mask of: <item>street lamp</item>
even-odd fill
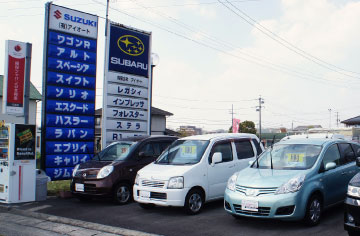
[[[150,106],[149,111],[150,117],[149,115],[150,120],[149,135],[151,135],[152,116],[151,114],[152,104],[152,94],[153,76],[153,68],[159,64],[159,58],[158,54],[154,53],[151,53],[151,59],[150,57],[151,64],[150,85]]]

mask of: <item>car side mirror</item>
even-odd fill
[[[334,162],[330,162],[326,164],[325,167],[325,171],[326,171],[336,168],[336,163]]]
[[[143,158],[146,157],[146,153],[144,152],[139,152],[138,156],[139,158]]]
[[[360,157],[357,157],[356,160],[356,164],[359,168],[360,166]]]
[[[220,152],[215,152],[212,157],[212,161],[211,165],[213,166],[217,163],[223,162],[222,161],[222,153]]]

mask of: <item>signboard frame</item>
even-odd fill
[[[47,140],[47,118],[52,119],[55,117],[61,119],[61,126],[57,126],[59,131],[73,129],[74,138],[64,139],[65,138],[56,139],[59,145],[55,147],[60,149],[64,142],[71,143],[76,147],[81,148],[84,143],[92,143],[86,150],[87,158],[83,157],[84,151],[80,154],[71,149],[75,153],[62,153],[67,160],[71,158],[66,157],[69,156],[73,158],[69,161],[79,160],[78,153],[82,157],[81,162],[85,162],[94,155],[95,137],[95,119],[96,87],[97,43],[98,27],[98,16],[80,11],[56,5],[48,1],[45,6],[44,48],[43,49],[43,76],[42,111],[41,148],[41,169],[45,170],[53,180],[57,180],[71,178],[71,172],[74,166],[64,161],[62,165],[57,168],[64,171],[64,175],[56,178],[50,173],[54,166],[48,166],[51,161],[47,160],[47,156],[54,158],[52,153],[47,153],[47,146],[55,142],[55,139]],[[69,79],[73,75],[79,75],[78,79],[81,78],[80,82],[83,82],[83,86],[78,86],[72,82],[65,84],[59,84],[65,88],[71,88],[65,91],[80,89],[85,87],[87,91],[94,90],[93,99],[86,101],[87,93],[84,99],[78,102],[80,100],[71,100],[71,95],[67,94],[67,96],[60,101],[72,103],[78,109],[77,104],[84,103],[84,107],[83,114],[79,114],[69,112],[68,114],[46,112],[49,105],[48,88],[48,78],[51,73],[55,73],[61,75],[69,75]],[[72,38],[80,45],[82,39],[83,50],[71,47],[72,51],[83,53],[83,60],[79,60],[73,59],[77,64],[86,67],[86,59],[92,59],[91,65],[94,71],[89,75],[85,73],[85,68],[82,75],[76,72],[81,72],[81,70],[75,69],[75,73],[71,70],[54,72],[49,69],[49,56],[50,40],[53,35],[60,37]],[[92,36],[83,35],[78,32],[89,32],[86,27],[79,26],[75,23],[71,23],[72,28],[64,27],[63,23],[59,22],[59,27],[63,27],[67,29],[74,29],[74,33],[55,29],[50,17],[55,17],[55,21],[71,17],[78,17],[85,14],[90,20],[82,18],[85,23],[91,22],[91,19],[96,19],[96,28],[91,34]],[[93,130],[89,136],[93,135],[91,141],[90,138],[82,140],[76,139],[79,135],[76,129],[82,128],[89,128]],[[74,124],[82,121],[91,122],[91,127],[79,125],[75,127]],[[84,109],[89,109],[90,115],[86,114]],[[66,46],[60,45],[65,50],[61,53],[66,53]],[[70,59],[68,65],[73,70]],[[89,82],[90,89],[87,87],[85,82]],[[63,120],[67,120],[67,124],[62,124]],[[86,81],[86,78],[95,80],[93,81]],[[64,60],[60,56],[57,61]],[[55,11],[53,15],[50,12]],[[58,107],[62,104],[56,104]],[[60,9],[62,11],[55,12]],[[94,46],[91,42],[95,42]],[[89,65],[89,70],[92,71]],[[51,122],[54,126],[54,121]],[[67,61],[69,58],[65,58]]]
[[[112,133],[120,134],[123,132],[123,138],[145,135],[151,135],[151,126],[152,82],[151,57],[152,33],[144,31],[113,22],[109,21],[107,27],[108,34],[106,40],[105,54],[104,75],[103,94],[102,127],[102,147],[105,147],[115,140],[108,141],[107,138],[111,136]],[[118,70],[110,70],[110,48],[111,40],[112,27],[117,27],[124,31],[128,31],[137,34],[141,34],[148,38],[148,45],[146,61],[147,65],[147,71],[146,75],[142,74],[130,73],[128,71]],[[137,132],[133,130],[121,131],[108,127],[108,118],[114,120],[115,118],[107,117],[109,105],[111,109],[127,110],[129,107],[123,107],[109,104],[107,97],[108,95],[114,97],[133,99],[142,100],[146,100],[147,104],[146,109],[134,109],[134,111],[139,111],[148,113],[146,119],[140,121],[147,123],[146,132]],[[147,94],[146,98],[139,96],[132,96],[128,94],[110,94],[108,86],[111,85],[120,85],[129,88],[137,88],[137,91],[143,91],[147,89]],[[134,61],[128,60],[128,64],[135,63],[138,65],[134,58]],[[130,83],[134,81],[139,78],[139,84]],[[118,38],[116,43],[119,44],[121,37]],[[125,64],[127,60],[123,59],[121,63]],[[147,83],[144,87],[144,80],[147,80]],[[133,37],[130,32],[127,36]],[[119,45],[117,46],[124,52]],[[128,120],[132,122],[137,120]],[[140,62],[140,67],[145,68],[142,66]],[[134,37],[140,40],[138,37]],[[122,120],[116,119],[117,121]],[[116,140],[122,139],[120,138]]]

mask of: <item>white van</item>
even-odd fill
[[[227,133],[223,134],[215,134],[192,136],[177,140],[166,149],[156,161],[144,167],[138,172],[133,189],[134,200],[138,202],[145,209],[153,207],[154,205],[165,206],[174,206],[183,207],[188,214],[197,214],[201,209],[205,202],[223,198],[227,182],[230,176],[234,173],[248,166],[250,161],[255,159],[264,149],[258,138],[254,134],[236,133]]]

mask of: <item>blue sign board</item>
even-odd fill
[[[49,127],[68,127],[89,128],[93,128],[94,126],[94,116],[82,116],[72,115],[52,114],[48,114],[46,117],[46,126]]]
[[[68,179],[71,178],[72,171],[75,165],[86,162],[92,158],[94,154],[95,124],[94,120],[95,108],[95,99],[97,48],[97,37],[90,37],[84,30],[84,34],[69,31],[65,32],[61,25],[58,26],[63,30],[55,30],[50,27],[52,20],[56,20],[53,15],[48,15],[54,4],[47,4],[47,12],[49,20],[46,25],[47,29],[45,41],[46,53],[46,58],[44,62],[45,69],[44,87],[45,103],[43,107],[42,134],[42,149],[43,167],[52,180]],[[93,19],[94,16],[74,11],[74,15],[78,14],[83,18],[88,16]],[[65,9],[58,6],[55,6],[59,9]]]
[[[109,70],[148,77],[150,64],[149,63],[150,39],[150,35],[129,29],[118,27],[114,25],[110,25],[109,65]]]
[[[83,163],[93,158],[93,155],[91,154],[71,154],[69,155],[59,154],[57,155],[47,155],[46,158],[46,166],[49,167],[55,168],[62,167],[72,167],[78,164]]]
[[[84,76],[68,74],[61,73],[48,71],[47,76],[47,84],[57,85],[61,86],[78,87],[80,88],[95,89],[95,77]]]

